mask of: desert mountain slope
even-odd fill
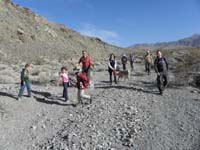
[[[90,37],[84,36],[79,33],[68,28],[63,25],[57,24],[50,22],[43,17],[36,14],[27,8],[23,8],[19,6],[14,4],[8,0],[0,0],[0,44],[1,60],[7,60],[16,62],[20,59],[24,61],[34,61],[40,57],[44,57],[52,60],[52,58],[60,61],[73,58],[79,57],[82,50],[87,50],[93,58],[98,59],[107,57],[109,53],[113,52],[120,53],[122,52],[121,48],[107,44],[99,39]]]

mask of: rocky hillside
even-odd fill
[[[48,60],[56,59],[60,62],[71,59],[79,57],[82,50],[86,50],[95,58],[105,58],[110,53],[114,51],[121,53],[121,48],[113,46],[101,41],[101,39],[83,36],[79,33],[68,28],[63,25],[57,24],[50,22],[43,17],[38,15],[34,13],[30,10],[19,6],[14,4],[9,0],[1,0],[0,3],[0,59],[5,62],[7,59],[9,63],[10,62],[18,63],[19,59],[23,61],[27,61],[36,62],[41,61],[41,59]]]
[[[179,41],[165,42],[155,43],[147,44],[143,43],[145,44],[136,44],[132,46],[128,47],[131,49],[139,48],[142,49],[142,48],[145,49],[150,49],[163,48],[167,49],[165,48],[176,48],[191,47],[200,47],[200,34],[195,34],[191,36],[183,39],[177,40]]]

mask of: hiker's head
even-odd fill
[[[62,73],[64,73],[68,70],[67,69],[66,67],[62,67],[61,70]]]
[[[84,58],[87,54],[86,51],[83,50],[82,52],[82,56],[84,56]]]
[[[159,58],[162,57],[162,54],[160,50],[157,50],[157,55]]]
[[[150,51],[148,49],[147,54],[150,54]]]
[[[115,57],[114,53],[111,53],[110,56],[109,60],[114,60],[115,58]]]
[[[27,67],[31,66],[29,64],[25,64],[24,68],[27,69],[29,68]]]

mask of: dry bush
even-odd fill
[[[7,68],[1,71],[0,72],[0,83],[6,84],[9,83],[15,83],[18,77],[18,73],[13,70],[9,68]]]
[[[183,55],[181,59],[183,61],[180,63],[176,64],[176,69],[172,72],[174,72],[176,78],[176,82],[179,84],[184,85],[192,84],[193,85],[198,85],[200,77],[199,79],[198,75],[199,77],[200,67],[200,49],[198,48],[193,48],[189,50],[187,54],[186,52],[185,55]]]

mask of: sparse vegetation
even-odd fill
[[[186,84],[191,84],[197,86],[199,86],[200,67],[200,49],[198,48],[192,48],[188,50],[188,53],[185,53],[181,56],[179,56],[181,61],[180,60],[177,64],[173,64],[176,65],[176,69],[173,71],[175,74],[177,83],[181,83],[185,85]]]

